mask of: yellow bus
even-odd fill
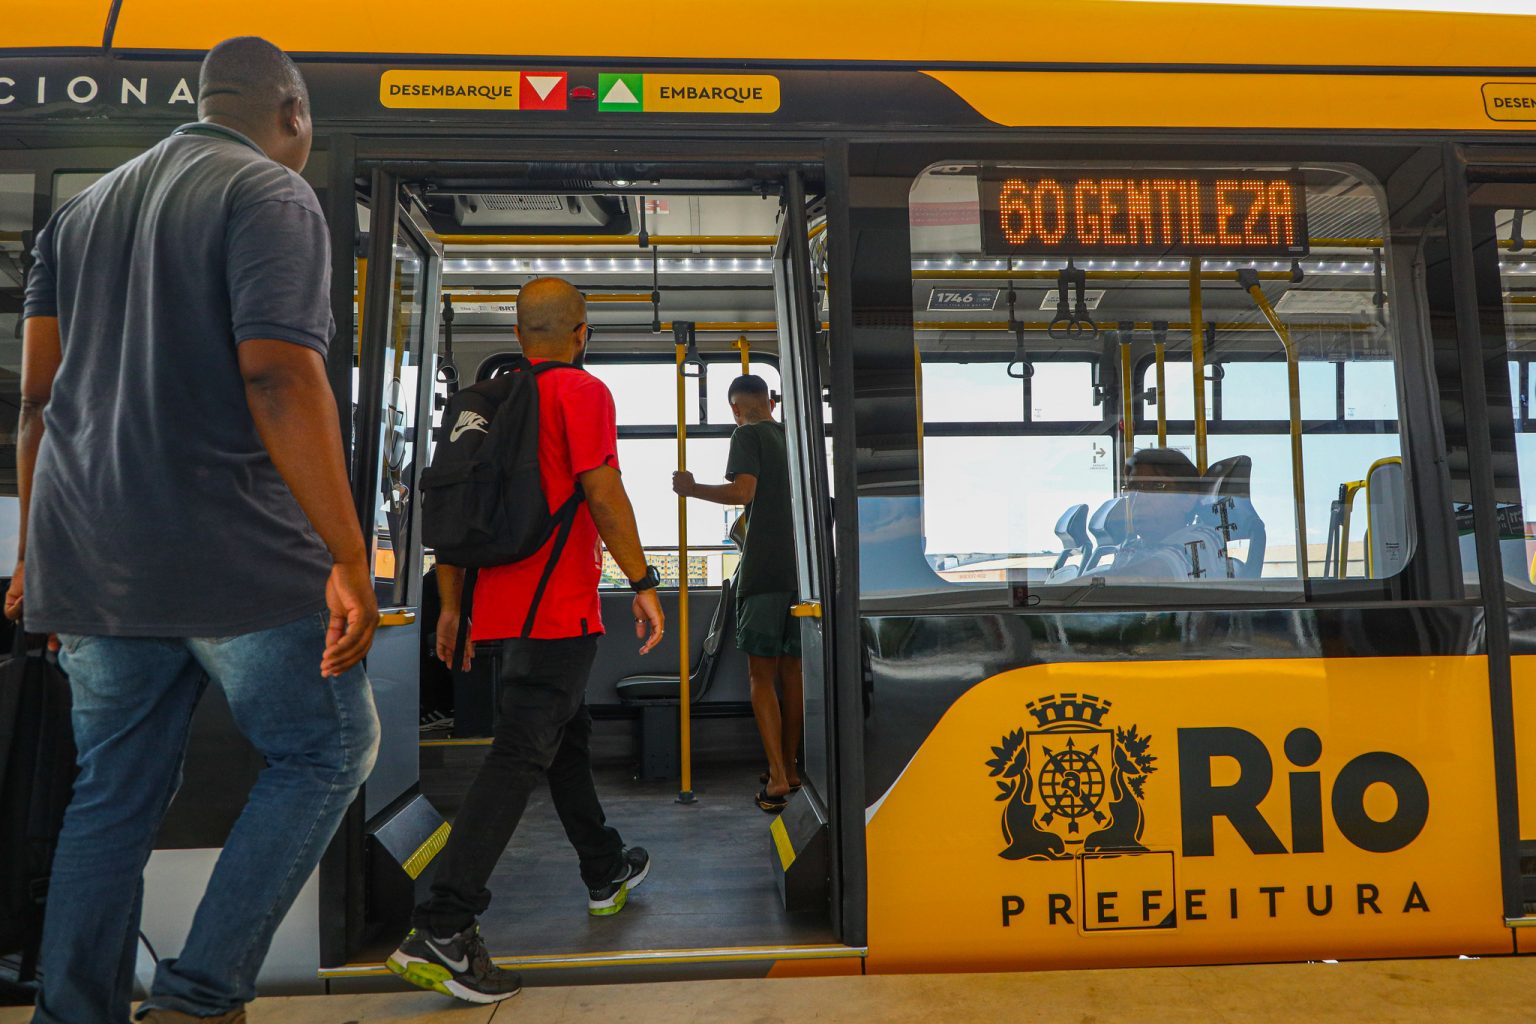
[[[14,403],[20,297],[31,239],[58,203],[195,115],[196,63],[221,38],[260,33],[296,56],[313,92],[317,147],[309,171],[331,223],[337,335],[329,365],[344,414],[358,513],[374,538],[385,625],[369,661],[385,730],[378,768],[276,941],[265,980],[271,991],[387,985],[382,964],[430,873],[488,726],[496,654],[453,679],[422,657],[424,552],[414,498],[444,395],[514,353],[515,291],[534,275],[561,274],[588,292],[597,333],[589,365],[616,393],[625,473],[685,640],[642,662],[618,641],[604,645],[588,696],[609,812],[657,858],[647,891],[620,918],[589,925],[552,816],[531,812],[500,868],[483,931],[503,961],[562,980],[1155,965],[1532,952],[1536,909],[1536,542],[1523,511],[1536,486],[1536,21],[1518,0],[1273,5],[1145,0],[836,0],[759,8],[520,5],[193,0],[0,0],[0,362]],[[781,396],[791,455],[806,683],[804,787],[771,822],[751,804],[757,765],[743,660],[731,649],[731,517],[675,501],[667,474],[682,463],[705,479],[724,469],[730,377],[758,371]],[[213,694],[199,713],[186,779],[147,874],[145,936],[167,954],[259,765]],[[624,590],[603,597],[623,622]]]

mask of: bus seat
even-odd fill
[[[1067,509],[1058,520],[1055,526],[1055,533],[1063,545],[1063,549],[1046,578],[1046,582],[1059,582],[1072,579],[1079,575],[1091,554],[1093,545],[1088,533],[1088,505],[1078,504]],[[1070,564],[1074,558],[1078,559],[1076,564]]]
[[[1095,568],[1108,556],[1117,551],[1127,538],[1129,526],[1128,515],[1129,504],[1124,496],[1119,496],[1102,503],[1089,519],[1088,527],[1097,545],[1082,569],[1085,573]]]
[[[701,650],[690,672],[690,703],[697,703],[708,690],[719,662],[722,643],[734,619],[734,578],[728,578],[722,582],[720,599],[705,634]],[[616,689],[621,702],[629,705],[660,702],[675,702],[679,700],[679,674],[665,674],[629,676],[617,682]]]
[[[1267,530],[1251,501],[1252,458],[1244,454],[1221,460],[1209,466],[1204,477],[1206,495],[1213,499],[1232,498],[1233,504],[1226,514],[1230,528],[1228,541],[1248,541],[1248,548],[1245,559],[1232,559],[1236,565],[1236,576],[1240,578],[1256,578],[1261,577],[1267,543]],[[1201,500],[1198,521],[1203,525],[1220,532],[1221,517],[1209,501]]]

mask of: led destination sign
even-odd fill
[[[980,192],[983,247],[990,254],[1198,256],[1302,256],[1308,249],[1304,185],[1297,175],[1269,172],[1163,171],[1080,173],[986,167],[980,174]]]

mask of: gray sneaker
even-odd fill
[[[642,847],[632,847],[624,849],[622,865],[619,876],[604,887],[589,889],[589,914],[596,916],[610,916],[618,913],[625,906],[629,892],[638,887],[647,877],[650,866],[649,854]]]
[[[412,929],[400,946],[387,960],[386,967],[407,982],[423,989],[434,991],[476,1004],[498,1003],[515,995],[521,990],[521,978],[517,973],[499,968],[493,964],[478,931],[478,925],[473,925],[449,938],[439,938],[422,929]]]

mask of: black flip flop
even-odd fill
[[[766,771],[759,774],[759,782],[765,786],[770,780],[770,776]],[[790,787],[792,792],[801,788],[801,784],[794,784]]]
[[[778,814],[784,810],[787,802],[787,796],[772,796],[767,793],[765,787],[760,790],[755,799],[760,809],[767,813]]]

